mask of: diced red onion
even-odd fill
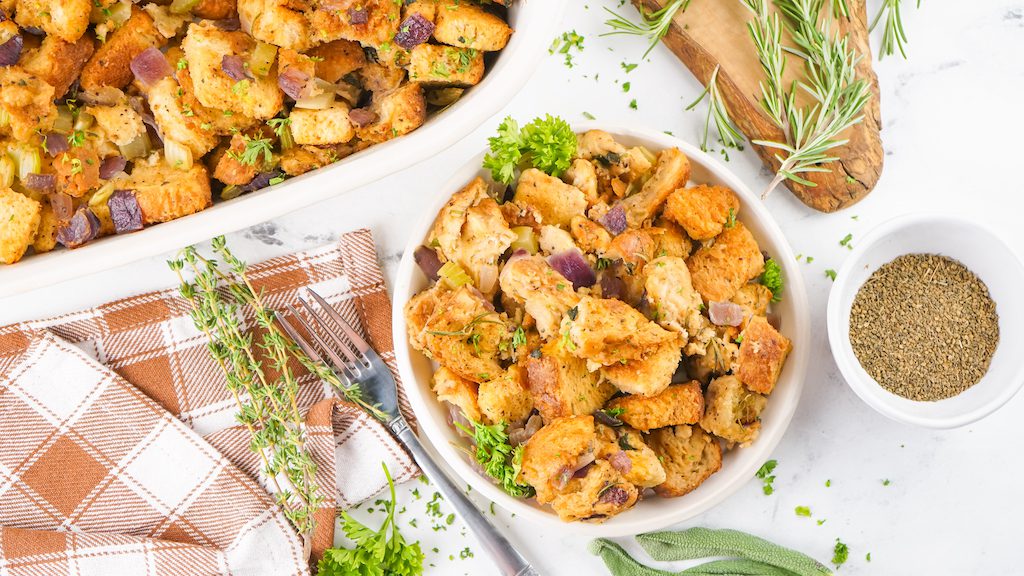
[[[84,244],[92,240],[98,235],[100,228],[100,223],[98,218],[92,211],[84,207],[78,210],[66,225],[57,230],[57,241],[68,248],[75,248]]]
[[[24,181],[25,187],[31,190],[41,192],[50,192],[55,190],[56,186],[56,176],[53,174],[28,173]]]
[[[0,67],[14,66],[18,61],[24,45],[24,39],[20,34],[16,34],[0,45]]]
[[[600,281],[601,293],[601,297],[607,299],[621,299],[626,290],[626,286],[624,280],[609,271],[605,271],[601,276]]]
[[[215,20],[212,21],[214,25],[219,29],[225,31],[236,31],[241,28],[241,24],[239,18],[231,18]]]
[[[782,316],[775,312],[771,312],[767,314],[766,318],[768,322],[771,326],[777,330],[781,330],[782,322]]]
[[[157,48],[149,47],[137,55],[130,63],[130,68],[136,79],[146,86],[151,86],[166,77],[173,75],[174,71],[163,54]]]
[[[278,85],[282,91],[290,97],[296,100],[300,99],[308,91],[308,87],[312,84],[310,76],[297,68],[293,67],[287,69],[278,76]]]
[[[429,247],[420,245],[414,252],[414,260],[424,274],[432,281],[437,281],[439,277],[438,272],[442,265],[435,250]]]
[[[434,23],[426,19],[418,13],[414,13],[407,18],[402,23],[394,37],[394,42],[403,49],[410,50],[416,46],[422,44],[428,40],[434,31],[435,27]]]
[[[608,460],[611,466],[622,474],[628,474],[631,470],[632,466],[632,462],[628,455],[624,451],[620,450],[611,455]]]
[[[349,24],[354,25],[361,25],[366,24],[369,20],[369,15],[367,9],[364,7],[358,6],[349,8],[348,11]]]
[[[612,234],[617,235],[625,231],[628,226],[625,211],[621,204],[616,204],[600,219],[600,223]]]
[[[561,490],[565,488],[575,473],[576,469],[568,466],[562,466],[559,470],[554,479],[554,486],[556,490]]]
[[[378,116],[375,112],[366,108],[355,108],[349,111],[349,119],[353,125],[360,128],[371,124],[377,120]]]
[[[470,436],[461,428],[464,427],[469,430],[473,430],[473,424],[465,415],[461,409],[456,405],[448,402],[444,402],[447,406],[448,410],[447,419],[449,425],[453,427],[459,435],[469,438]]]
[[[573,284],[574,289],[592,286],[597,282],[596,276],[589,264],[578,249],[571,249],[549,256],[547,260],[549,264],[553,268]]]
[[[512,262],[521,258],[526,257],[530,255],[528,251],[524,249],[521,248],[514,250],[508,259],[506,263]]]
[[[710,302],[708,308],[709,317],[712,323],[719,326],[738,326],[742,323],[744,315],[743,308],[735,303],[726,301],[724,302]]]
[[[125,170],[127,163],[126,159],[123,156],[117,155],[104,158],[99,169],[99,178],[106,180]]]
[[[107,205],[116,230],[118,234],[140,230],[143,228],[143,221],[142,212],[137,200],[133,191],[129,190],[117,190],[107,199]]]
[[[73,216],[74,210],[72,198],[66,194],[58,192],[54,192],[47,195],[48,200],[52,210],[57,219],[62,222],[66,222]]]
[[[514,447],[525,443],[538,431],[543,427],[543,418],[538,414],[533,414],[526,422],[524,426],[509,430],[509,444]]]
[[[250,182],[243,187],[244,190],[249,192],[259,190],[270,186],[270,182],[276,178],[282,177],[283,173],[279,170],[272,170],[270,171],[258,173]]]
[[[68,151],[69,145],[67,137],[62,134],[55,132],[50,132],[46,134],[44,144],[47,152],[51,158]]]
[[[41,27],[33,26],[22,27],[23,31],[34,36],[38,36],[41,37],[46,35],[46,33]]]
[[[629,496],[625,489],[614,485],[603,490],[598,499],[601,502],[619,506],[623,505],[628,501]]]
[[[585,478],[590,469],[594,466],[594,462],[591,462],[580,468],[573,474],[573,478],[579,479],[580,478]]]
[[[235,81],[239,81],[251,78],[246,69],[244,62],[240,56],[234,55],[223,55],[221,63],[221,69],[228,77]]]

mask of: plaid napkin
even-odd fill
[[[283,575],[308,573],[300,541],[258,477],[259,466],[246,431],[234,422],[235,404],[216,365],[205,348],[207,340],[191,323],[188,304],[173,289],[131,297],[68,315],[0,328],[0,574],[150,575],[179,574]],[[299,406],[306,415],[309,448],[318,465],[317,479],[328,500],[320,511],[312,544],[313,558],[333,543],[335,507],[347,508],[378,493],[387,485],[379,468],[382,460],[400,483],[418,473],[409,457],[380,424],[349,403],[338,400],[330,386],[299,370]],[[272,308],[282,309],[306,286],[318,290],[353,326],[359,326],[397,377],[390,327],[391,308],[369,230],[345,234],[336,244],[250,266],[250,278]],[[407,417],[412,416],[400,389],[400,404]]]

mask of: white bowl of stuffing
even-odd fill
[[[411,235],[395,287],[394,335],[398,366],[421,432],[462,479],[492,501],[522,517],[593,536],[620,536],[661,528],[699,515],[750,481],[781,438],[799,401],[808,359],[809,320],[804,288],[784,236],[758,198],[722,165],[692,145],[654,130],[589,126],[573,127],[549,115],[520,128],[507,118],[491,143],[491,151],[471,159],[440,191]]]
[[[0,13],[0,298],[155,255],[264,221],[376,180],[435,155],[469,133],[508,102],[527,81],[556,31],[566,0],[436,0],[290,3],[276,0],[138,2],[111,0],[100,13],[90,2],[72,2],[52,14],[29,3],[4,3]]]
[[[1019,295],[1024,279],[1024,264],[998,235],[981,224],[958,216],[926,213],[897,217],[879,226],[858,244],[837,274],[828,302],[828,331],[831,348],[839,369],[852,390],[873,409],[894,420],[929,428],[952,428],[967,425],[987,416],[1010,400],[1024,386],[1024,366],[1019,351],[1024,343],[1024,302]]]

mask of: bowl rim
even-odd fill
[[[786,280],[786,297],[793,299],[793,318],[785,320],[794,326],[793,335],[808,343],[794,348],[787,362],[787,370],[792,370],[791,401],[778,407],[774,425],[761,428],[761,434],[754,444],[743,450],[756,450],[754,459],[741,470],[734,462],[733,470],[717,491],[704,494],[699,501],[692,492],[687,506],[666,506],[664,511],[650,517],[622,514],[604,523],[563,522],[552,512],[511,497],[474,469],[457,449],[445,440],[442,424],[434,420],[426,409],[426,399],[421,394],[411,362],[403,310],[411,292],[412,279],[417,271],[412,254],[429,232],[437,213],[454,192],[462,188],[470,178],[462,175],[475,165],[475,173],[482,174],[481,162],[484,152],[474,155],[445,182],[424,207],[424,214],[412,230],[399,266],[394,292],[392,329],[398,368],[404,382],[407,396],[419,423],[421,441],[430,444],[459,478],[491,501],[523,518],[568,533],[590,537],[618,537],[660,529],[697,516],[723,501],[754,477],[754,473],[780,442],[792,419],[803,391],[810,351],[810,311],[802,276],[796,265],[796,260],[783,232],[760,199],[740,179],[717,160],[694,145],[657,130],[591,122],[573,124],[574,132],[581,133],[593,129],[605,130],[615,136],[641,140],[660,149],[675,146],[736,192],[745,206],[739,220],[753,219],[764,229],[773,246],[773,257],[782,265]]]
[[[0,299],[21,294],[33,289],[90,275],[145,258],[173,251],[186,245],[204,241],[214,236],[231,233],[298,210],[345,193],[426,161],[452,146],[483,124],[517,95],[532,76],[556,33],[569,0],[535,0],[516,4],[515,34],[482,81],[451,107],[431,116],[420,128],[402,137],[376,145],[351,157],[227,202],[217,203],[202,211],[129,234],[108,236],[74,250],[62,249],[42,254],[33,254],[14,264],[0,266]],[[400,163],[390,162],[395,158],[403,159]]]
[[[837,279],[830,291],[826,313],[827,332],[833,357],[846,383],[859,398],[880,414],[896,421],[932,429],[953,429],[971,424],[993,413],[1016,395],[1024,384],[1024,362],[1019,363],[1008,384],[997,394],[977,408],[952,416],[927,416],[910,414],[884,399],[887,392],[870,376],[864,377],[857,369],[860,365],[849,342],[849,335],[841,332],[843,307],[842,299],[854,290],[859,290],[862,285],[853,286],[853,271],[864,264],[864,259],[876,245],[898,232],[915,225],[930,224],[937,227],[949,224],[964,226],[993,244],[1000,245],[1013,257],[1012,263],[1024,277],[1024,265],[1019,254],[997,233],[973,218],[936,211],[925,211],[893,217],[876,226],[858,243],[837,272]],[[970,269],[970,262],[961,263]]]

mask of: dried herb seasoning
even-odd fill
[[[882,266],[871,275],[856,296],[851,310],[849,335],[854,352],[862,366],[881,386],[900,396],[916,401],[936,401],[960,394],[981,380],[987,370],[999,340],[998,315],[986,285],[972,272],[956,260],[933,254],[910,254],[901,256]]]

